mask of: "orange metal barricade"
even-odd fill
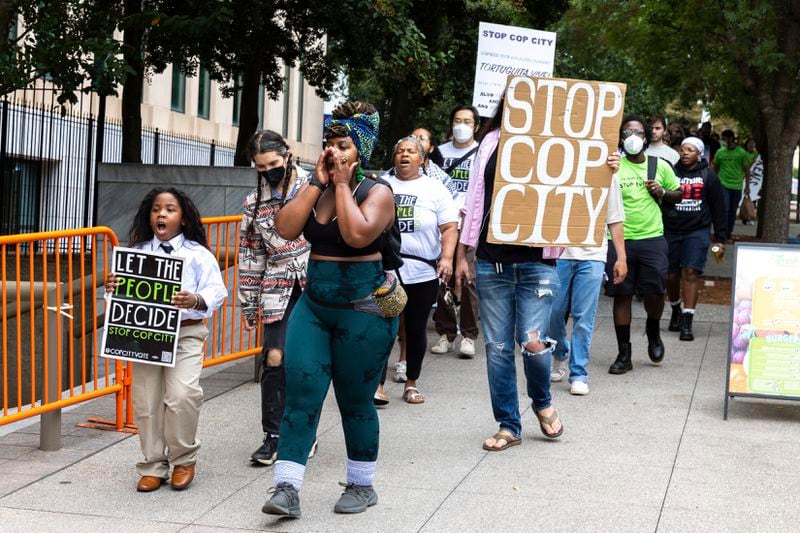
[[[260,328],[247,332],[242,326],[241,311],[238,300],[238,262],[239,228],[242,215],[228,216],[203,218],[210,249],[218,260],[224,281],[229,293],[229,297],[207,322],[209,336],[206,343],[203,366],[207,367],[231,361],[260,353]]]
[[[125,371],[129,365],[99,357],[99,331],[103,305],[96,290],[103,285],[113,246],[118,245],[118,239],[109,227],[96,227],[71,230],[0,236],[0,260],[2,264],[2,377],[2,410],[0,414],[0,426],[110,394],[116,394],[116,416],[112,426],[123,431],[126,422],[123,408],[129,380]]]
[[[2,405],[0,426],[109,394],[117,394],[115,420],[91,418],[83,426],[134,432],[131,387],[134,376],[133,363],[99,358],[101,318],[104,310],[96,290],[102,286],[111,260],[111,249],[120,243],[111,228],[98,227],[73,230],[5,236],[0,236],[2,276]],[[218,261],[230,297],[207,321],[209,337],[205,347],[203,367],[213,366],[260,353],[260,328],[250,331],[243,329],[238,298],[238,235],[241,215],[203,218],[210,248]]]

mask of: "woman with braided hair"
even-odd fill
[[[311,245],[306,287],[289,319],[286,342],[286,405],[281,427],[272,495],[262,508],[263,513],[294,517],[300,517],[299,493],[302,487],[308,453],[313,444],[325,397],[332,381],[341,416],[347,452],[346,488],[333,509],[338,513],[360,513],[378,502],[372,485],[379,446],[379,421],[372,399],[398,331],[398,309],[373,309],[357,305],[371,298],[384,302],[387,295],[395,293],[398,282],[388,289],[381,254],[388,237],[385,232],[394,225],[395,207],[392,190],[385,181],[365,175],[363,170],[372,153],[378,133],[379,118],[374,106],[361,102],[347,102],[334,109],[331,119],[325,121],[326,146],[319,158],[312,178],[276,216],[275,228],[284,239],[295,239],[302,233]]]
[[[310,247],[302,235],[292,240],[282,239],[275,230],[275,216],[281,208],[307,180],[307,173],[293,163],[289,146],[281,136],[273,131],[263,130],[255,133],[248,144],[248,152],[258,174],[256,188],[245,198],[240,233],[239,260],[239,293],[245,330],[253,330],[259,324],[259,313],[263,327],[260,383],[261,389],[261,417],[264,436],[262,444],[251,456],[251,462],[257,466],[274,464],[277,454],[280,421],[284,411],[285,379],[283,364],[287,318],[291,313],[306,282],[306,268]],[[309,453],[313,455],[316,444]]]

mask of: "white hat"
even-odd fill
[[[682,141],[681,146],[688,144],[693,146],[698,150],[700,154],[703,154],[705,146],[702,140],[696,137],[687,137]]]

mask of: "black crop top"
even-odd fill
[[[315,213],[312,209],[304,227],[303,233],[306,240],[311,246],[311,253],[333,257],[346,257],[365,256],[381,251],[385,243],[385,232],[381,233],[376,240],[363,248],[354,248],[348,245],[344,240],[339,229],[338,222],[336,218],[327,224],[321,224],[316,219]]]

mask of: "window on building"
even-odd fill
[[[186,76],[177,65],[173,65],[172,70],[171,108],[172,111],[183,113],[185,112],[185,98]]]
[[[201,118],[208,119],[210,114],[211,82],[208,70],[201,65],[199,68],[198,79],[198,93],[197,116]]]
[[[287,138],[289,133],[289,122],[290,100],[290,91],[291,87],[290,80],[290,68],[287,64],[284,73],[285,78],[283,96],[284,104],[282,134],[284,138]]]
[[[12,14],[11,20],[9,28],[9,41],[12,46],[16,46],[16,42],[18,34],[18,21],[17,16]]]
[[[304,80],[301,75],[300,79],[298,91],[298,103],[296,116],[297,124],[297,131],[296,138],[298,141],[302,141],[303,127],[304,98]]]

